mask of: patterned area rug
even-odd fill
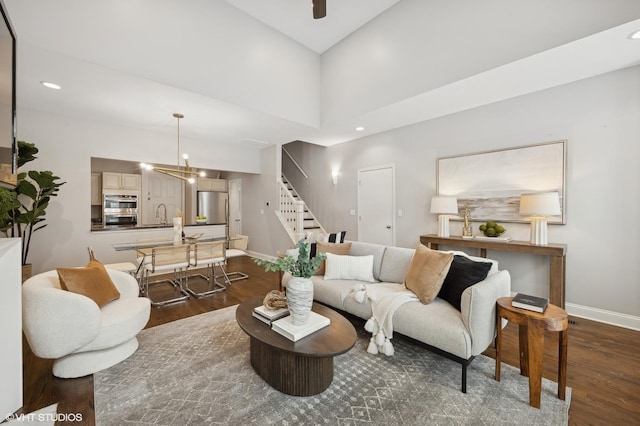
[[[508,425],[567,425],[571,391],[567,388],[567,401],[558,401],[556,384],[543,378],[542,409],[536,409],[528,406],[528,380],[512,367],[503,363],[501,383],[493,379],[495,360],[481,355],[472,362],[468,371],[468,394],[460,392],[460,365],[399,338],[394,339],[395,355],[391,357],[367,354],[368,335],[358,326],[359,338],[353,350],[336,358],[333,384],[325,391],[313,397],[294,397],[283,394],[267,385],[252,369],[249,359],[249,339],[235,322],[235,307],[230,307],[145,330],[139,334],[140,349],[122,363],[94,375],[96,420],[97,425],[200,425],[213,424],[236,425],[260,424],[303,425]]]

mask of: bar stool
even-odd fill
[[[207,290],[199,292],[192,289],[186,280],[186,291],[190,294],[196,297],[203,297],[226,290],[226,285],[230,285],[230,280],[224,268],[226,260],[226,252],[225,241],[218,241],[214,242],[205,242],[193,244],[190,259],[190,267],[198,267],[205,266],[207,275],[198,273],[188,275],[188,277],[200,277],[206,280],[207,284]],[[225,284],[221,284],[216,280],[215,269],[217,265],[222,273],[219,277],[224,277]]]
[[[497,331],[496,344],[496,355],[495,380],[500,381],[501,352],[502,340],[502,330],[501,323],[504,318],[519,325],[519,346],[521,375],[529,377],[529,387],[530,405],[540,409],[541,399],[542,366],[544,343],[544,334],[545,330],[559,333],[558,362],[558,398],[565,401],[568,334],[568,315],[564,310],[557,306],[549,304],[543,314],[532,311],[513,307],[511,303],[513,297],[504,297],[498,299],[496,303],[496,327]]]
[[[142,293],[151,300],[152,305],[157,306],[161,306],[182,301],[188,299],[189,295],[184,289],[183,284],[183,277],[186,285],[188,285],[188,278],[186,271],[190,263],[189,252],[189,245],[176,245],[174,246],[164,246],[151,248],[150,262],[142,264]],[[179,291],[179,296],[159,301],[154,301],[149,292],[149,285],[168,284]],[[173,279],[165,279],[149,282],[150,274],[165,273],[173,271]]]

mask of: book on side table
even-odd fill
[[[265,306],[261,305],[253,309],[252,315],[259,320],[269,325],[271,325],[273,321],[280,319],[289,315],[289,311],[286,307],[273,310],[267,309]]]
[[[284,317],[272,323],[272,330],[295,342],[329,325],[330,323],[330,319],[321,315],[311,311],[307,324],[299,326],[293,325],[293,321],[291,316]]]
[[[544,312],[549,302],[550,301],[546,298],[517,293],[514,297],[512,301],[512,306],[519,308],[533,311],[541,313],[545,313]]]

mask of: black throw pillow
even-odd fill
[[[476,262],[464,256],[459,255],[455,255],[449,270],[438,295],[438,297],[448,302],[458,310],[461,311],[461,297],[463,292],[469,287],[485,279],[488,273],[491,268],[492,264],[488,262]]]

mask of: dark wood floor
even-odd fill
[[[569,330],[568,369],[567,383],[572,389],[572,397],[569,415],[569,425],[582,425],[640,424],[640,332],[625,329],[578,318],[571,318],[572,323]],[[75,425],[94,425],[93,376],[75,379],[57,379],[51,375],[52,361],[40,359],[33,355],[25,340],[24,345],[24,406],[21,412],[26,413],[58,402],[58,413],[82,413],[83,422],[68,423]],[[270,290],[278,288],[278,274],[265,272],[248,258],[231,258],[228,270],[242,270],[250,274],[250,279],[235,282],[226,291],[207,297],[153,309],[147,328],[187,317],[237,304],[249,297],[263,296]],[[555,381],[557,374],[557,337],[553,334],[546,334],[543,376]],[[516,326],[509,324],[504,332],[503,355],[504,362],[518,366],[518,331]],[[485,354],[493,357],[493,350],[488,349]]]

